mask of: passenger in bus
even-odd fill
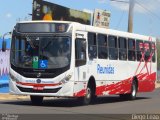
[[[126,60],[127,58],[126,52],[124,51],[120,51],[119,58],[121,60]]]
[[[133,53],[132,58],[133,61],[137,60],[136,59],[135,53]]]
[[[96,58],[97,54],[97,53],[94,46],[89,46],[89,58],[91,59]]]
[[[128,54],[128,60],[133,61],[135,61],[135,52],[133,51],[129,51]]]

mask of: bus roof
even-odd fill
[[[49,21],[40,20],[36,21],[21,21],[17,23],[67,23],[72,25],[76,27],[75,28],[76,30],[85,31],[98,33],[105,34],[113,35],[117,36],[130,38],[142,40],[149,40],[151,38],[153,39],[150,41],[156,41],[156,38],[151,36],[147,36],[133,33],[129,33],[127,32],[121,31],[110,29],[102,28],[89,25],[85,25],[77,22],[65,21]]]

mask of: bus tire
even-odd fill
[[[92,90],[90,86],[87,86],[86,91],[86,93],[84,97],[80,97],[79,99],[81,104],[84,105],[89,105],[90,104],[93,97],[92,96]]]
[[[137,91],[137,85],[135,80],[132,82],[131,93],[127,94],[120,94],[120,98],[123,99],[124,99],[127,100],[125,99],[130,100],[135,100],[136,99]]]
[[[131,92],[128,96],[129,99],[131,100],[135,100],[136,99],[137,91],[137,87],[138,87],[135,80],[132,82]]]
[[[33,106],[34,105],[41,105],[43,101],[43,96],[30,96],[30,98]]]

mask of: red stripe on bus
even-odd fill
[[[39,87],[52,86],[57,86],[62,84],[63,83],[51,84],[41,84],[29,83],[18,82],[16,83],[22,85],[26,86],[30,86]]]
[[[116,83],[113,83],[109,85],[105,85],[96,87],[96,94],[97,96],[104,95],[103,91],[104,92],[107,92],[109,96],[110,95],[119,94],[123,94],[130,93],[131,91],[131,89],[133,77],[131,77],[129,78],[124,80]],[[138,91],[136,92],[150,92],[154,90],[155,88],[156,72],[153,73],[149,75],[146,73],[136,75],[138,80]],[[74,94],[75,97],[80,97],[85,96],[86,92],[85,89],[83,89],[75,93]]]

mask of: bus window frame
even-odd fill
[[[98,44],[98,47],[97,48],[98,48],[98,52],[97,53],[98,53],[98,59],[108,59],[108,36],[106,34],[101,34],[101,33],[99,33],[97,34],[97,44]],[[105,52],[106,56],[101,56],[101,53],[100,52],[104,52],[104,51],[107,51]],[[102,37],[103,36],[104,39],[103,39],[103,43],[101,43],[102,42],[102,39],[100,39],[99,37]],[[101,44],[100,43],[101,43]]]
[[[108,35],[108,48],[109,52],[108,56],[109,54],[109,59],[112,60],[118,60],[119,56],[118,55],[118,40],[117,36],[113,35]],[[110,37],[114,37],[115,39],[115,45],[114,46],[110,46]],[[114,52],[112,53],[109,51],[113,51],[114,49]],[[116,55],[117,53],[117,57]],[[115,53],[115,54],[114,55],[114,53]]]
[[[128,38],[127,42],[128,40],[128,46],[127,44],[128,48],[128,61],[136,61],[136,49],[135,51],[136,47],[136,40],[132,38]],[[130,47],[130,41],[134,42],[133,43],[132,47],[131,45]]]
[[[82,38],[76,38],[75,41],[75,66],[78,67],[86,64],[87,60],[86,44],[86,39]],[[82,44],[82,46],[80,46],[80,42],[84,42]],[[81,51],[78,50],[81,49]],[[82,56],[84,57],[79,57]]]
[[[87,36],[88,40],[87,44],[88,44],[88,54],[89,60],[97,59],[98,54],[97,47],[98,46],[97,43],[98,45],[97,38],[97,34],[93,32],[88,32]],[[93,40],[94,38],[93,44],[88,43],[91,42],[90,41],[89,37],[90,39],[90,35],[94,35],[93,38],[94,36]]]
[[[144,61],[142,58],[144,56],[142,56],[144,52],[144,41],[139,39],[137,39],[136,42],[136,55],[137,61],[145,62]],[[138,47],[140,46],[140,43],[142,43],[143,47],[142,45],[143,48]],[[138,43],[139,43],[139,44],[138,45]],[[139,55],[139,56],[138,57],[138,55]]]
[[[149,41],[144,41],[144,45],[145,53],[144,58],[146,62],[149,60],[151,53],[151,42]],[[145,44],[149,44],[149,49],[146,49]],[[148,55],[148,53],[149,53],[149,54]]]
[[[118,47],[119,51],[118,49],[119,60],[127,61],[128,56],[127,55],[127,38],[125,37],[118,37]],[[122,42],[122,38],[123,40],[124,46],[120,46]]]
[[[157,59],[156,56],[156,43],[155,42],[151,42],[151,53],[153,53],[152,58],[152,62],[155,63]],[[153,50],[152,45],[154,45],[154,49]]]

